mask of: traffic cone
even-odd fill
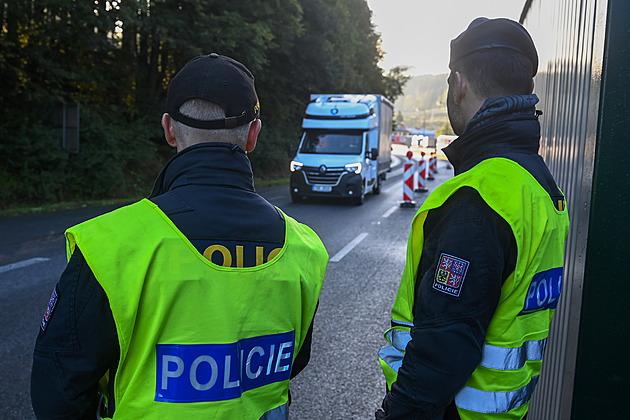
[[[425,153],[421,151],[421,158],[418,163],[417,180],[417,187],[414,192],[427,192],[428,190],[426,187],[427,166],[427,162],[424,158]]]

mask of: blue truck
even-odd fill
[[[358,205],[362,204],[367,193],[378,194],[391,166],[391,142],[393,126],[393,104],[382,95],[372,94],[312,94],[302,124],[303,132],[297,153],[290,164],[290,191],[293,202],[301,202],[306,197],[338,197],[348,199]]]

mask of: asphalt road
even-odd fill
[[[290,410],[291,420],[324,419],[372,419],[384,395],[385,385],[376,354],[384,344],[383,333],[389,325],[389,314],[405,262],[405,249],[411,221],[417,208],[402,208],[402,157],[396,157],[396,165],[382,186],[382,193],[377,196],[368,195],[361,207],[331,199],[311,199],[299,204],[292,204],[287,186],[264,188],[258,192],[289,215],[313,228],[321,238],[331,256],[315,322],[311,361],[309,366],[290,383],[293,400]],[[0,405],[4,419],[34,419],[30,403],[30,375],[33,344],[51,292],[65,265],[65,249],[63,232],[67,227],[112,209],[112,207],[101,207],[34,215],[0,218],[0,345]],[[436,180],[428,182],[429,191],[453,175],[441,160]],[[415,194],[419,206],[428,193]],[[394,151],[401,154],[407,151],[402,147]]]

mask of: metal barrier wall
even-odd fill
[[[571,227],[566,247],[563,293],[553,323],[540,381],[530,407],[529,420],[626,418],[625,393],[630,379],[624,353],[630,342],[625,322],[628,292],[626,268],[630,232],[625,205],[630,195],[630,166],[623,163],[630,152],[630,121],[628,77],[630,70],[629,33],[630,3],[626,0],[530,0],[525,3],[521,21],[531,34],[538,48],[540,63],[535,92],[540,98],[542,135],[540,152],[568,199]]]
[[[584,264],[586,249],[594,161],[593,152],[596,135],[596,121],[589,120],[589,115],[597,114],[599,93],[598,88],[598,69],[593,67],[593,62],[601,61],[601,57],[595,57],[594,51],[601,51],[594,46],[596,14],[602,12],[595,1],[585,8],[579,0],[561,0],[551,3],[540,0],[532,0],[524,12],[526,18],[522,22],[534,38],[539,54],[539,72],[535,80],[535,92],[540,98],[539,108],[545,113],[541,116],[541,145],[540,152],[566,196],[571,224],[570,234],[566,244],[565,267],[562,297],[553,322],[540,381],[531,403],[529,418],[533,420],[570,419],[583,285]]]

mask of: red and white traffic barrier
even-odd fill
[[[433,180],[435,179],[434,176],[433,164],[432,157],[428,157],[427,168],[427,175],[426,179],[429,180]]]
[[[437,157],[435,152],[432,152],[431,154],[431,158],[430,162],[431,170],[434,174],[437,173],[438,173],[437,162]]]
[[[410,151],[406,154],[409,160],[403,164],[403,200],[400,204],[401,207],[415,207],[414,194],[414,184],[415,164],[412,158],[414,152]]]
[[[425,159],[425,152],[421,152],[421,158],[418,163],[417,178],[417,186],[414,192],[426,192],[429,190],[426,188],[427,168],[427,163]]]

